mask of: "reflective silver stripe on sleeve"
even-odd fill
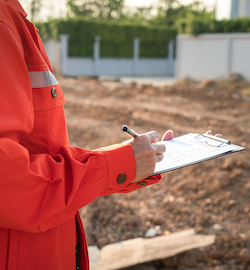
[[[52,73],[51,71],[47,70],[45,71],[37,71],[29,72],[30,79],[32,88],[39,88],[43,87],[52,86],[58,84],[58,82],[55,77]]]

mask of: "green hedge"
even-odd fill
[[[189,34],[198,35],[204,33],[243,33],[250,32],[250,18],[245,17],[243,18],[239,18],[231,20],[211,20],[207,21],[202,18],[194,17],[184,21],[180,21],[178,25],[178,32],[181,33],[185,33]]]
[[[68,19],[66,20],[55,20],[47,22],[36,23],[36,27],[37,27],[43,40],[51,38],[58,39],[60,34],[69,34],[69,56],[78,56],[93,57],[93,47],[95,36],[101,36],[101,48],[100,55],[103,57],[133,57],[133,38],[140,37],[140,57],[166,57],[168,53],[168,44],[171,39],[176,39],[177,31],[163,27],[151,27],[132,25],[108,23],[99,22],[86,20],[87,19]]]
[[[51,38],[58,39],[60,34],[69,34],[69,56],[78,56],[93,57],[93,47],[95,36],[101,36],[101,48],[100,55],[103,57],[133,57],[133,38],[140,37],[140,57],[166,57],[168,53],[168,44],[171,39],[175,39],[177,34],[177,30],[171,29],[164,27],[155,27],[132,25],[117,23],[106,23],[88,20],[81,18],[73,18],[75,19],[55,20],[44,22],[36,23],[37,28],[40,30],[40,34],[43,40]],[[203,33],[239,33],[250,32],[250,18],[239,18],[232,20],[208,20],[198,17],[191,17],[187,19],[179,20],[177,23],[178,32],[196,35]]]

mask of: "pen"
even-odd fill
[[[135,138],[139,136],[139,134],[133,130],[128,127],[129,126],[123,125],[123,131],[128,133],[130,135]]]

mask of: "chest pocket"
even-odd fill
[[[44,71],[33,71],[29,72],[30,79],[33,92],[33,97],[34,111],[39,111],[53,108],[57,106],[64,105],[65,101],[64,95],[55,77],[50,70],[46,70]]]

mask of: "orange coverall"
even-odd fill
[[[88,270],[88,257],[86,241],[83,228],[77,210],[100,196],[120,192],[128,192],[142,187],[135,183],[131,183],[136,174],[136,167],[132,147],[128,145],[114,145],[108,148],[91,151],[70,146],[66,128],[63,106],[64,102],[64,95],[54,75],[37,30],[26,18],[26,14],[17,0],[0,0],[0,270],[76,270],[76,264],[75,256],[77,244],[80,255],[80,266],[82,270]],[[149,185],[160,181],[160,175],[143,180]],[[118,181],[120,175],[126,175],[126,182]]]

